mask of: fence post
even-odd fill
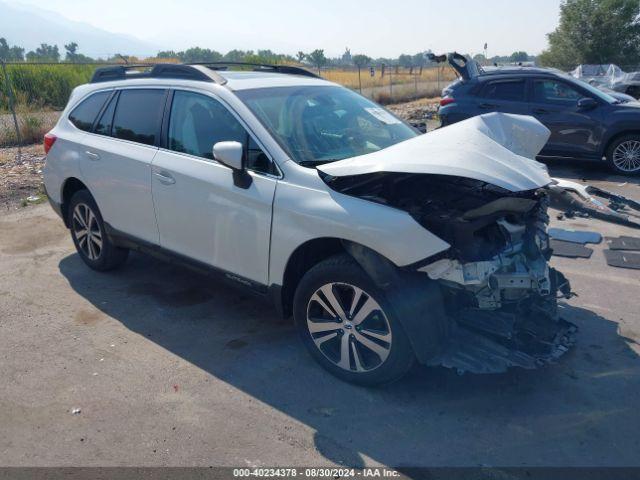
[[[21,161],[21,147],[22,141],[15,109],[15,101],[14,97],[13,86],[11,82],[7,71],[6,66],[4,61],[0,61],[2,67],[3,75],[4,75],[9,107],[11,111],[13,117],[14,125],[18,142],[18,160]]]

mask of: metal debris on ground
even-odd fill
[[[569,229],[555,228],[549,228],[548,231],[549,236],[554,239],[569,242],[584,244],[588,243],[599,244],[602,240],[602,236],[600,233],[592,231],[581,231]]]
[[[578,243],[553,239],[550,239],[550,246],[553,251],[552,255],[557,256],[571,258],[590,258],[593,252],[593,250]]]
[[[610,266],[621,268],[640,269],[640,253],[635,253],[619,250],[605,250],[604,252],[607,264]]]
[[[553,178],[554,182],[550,187],[550,198],[552,207],[563,211],[566,218],[573,218],[573,216],[588,216],[618,224],[640,229],[640,202],[625,197],[593,186],[585,185],[563,179]],[[605,199],[611,202],[609,206],[605,205],[599,198]]]

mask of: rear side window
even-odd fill
[[[130,90],[121,90],[113,119],[112,136],[118,138],[148,145],[155,145],[160,133],[162,114],[164,107],[165,91],[156,89],[134,89]]]
[[[515,81],[509,81],[491,82],[483,89],[482,96],[490,99],[510,101],[525,101],[525,82],[521,80],[517,80]]]
[[[112,92],[99,92],[90,96],[79,104],[69,115],[69,121],[79,129],[85,131],[90,131],[96,118],[110,94]]]

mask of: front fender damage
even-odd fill
[[[547,264],[551,254],[547,229],[548,188],[539,188],[526,191],[512,192],[473,179],[436,175],[418,175],[386,172],[355,177],[325,178],[328,184],[339,191],[405,210],[421,225],[452,245],[447,251],[413,265],[400,268],[369,249],[352,243],[344,244],[347,250],[402,311],[397,313],[421,363],[449,367],[461,372],[496,373],[515,367],[530,369],[554,361],[569,349],[574,341],[576,326],[560,318],[557,299],[572,296],[568,279]]]

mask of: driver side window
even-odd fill
[[[552,80],[534,80],[534,101],[538,103],[546,103],[562,105],[575,105],[578,100],[585,96],[564,82]]]
[[[216,100],[208,96],[192,92],[175,90],[172,102],[168,133],[168,148],[173,151],[184,153],[208,159],[213,159],[212,149],[214,144],[221,141],[237,141],[243,145],[246,157],[246,165],[248,169],[264,173],[274,173],[274,168],[272,163],[245,129],[227,108]]]

